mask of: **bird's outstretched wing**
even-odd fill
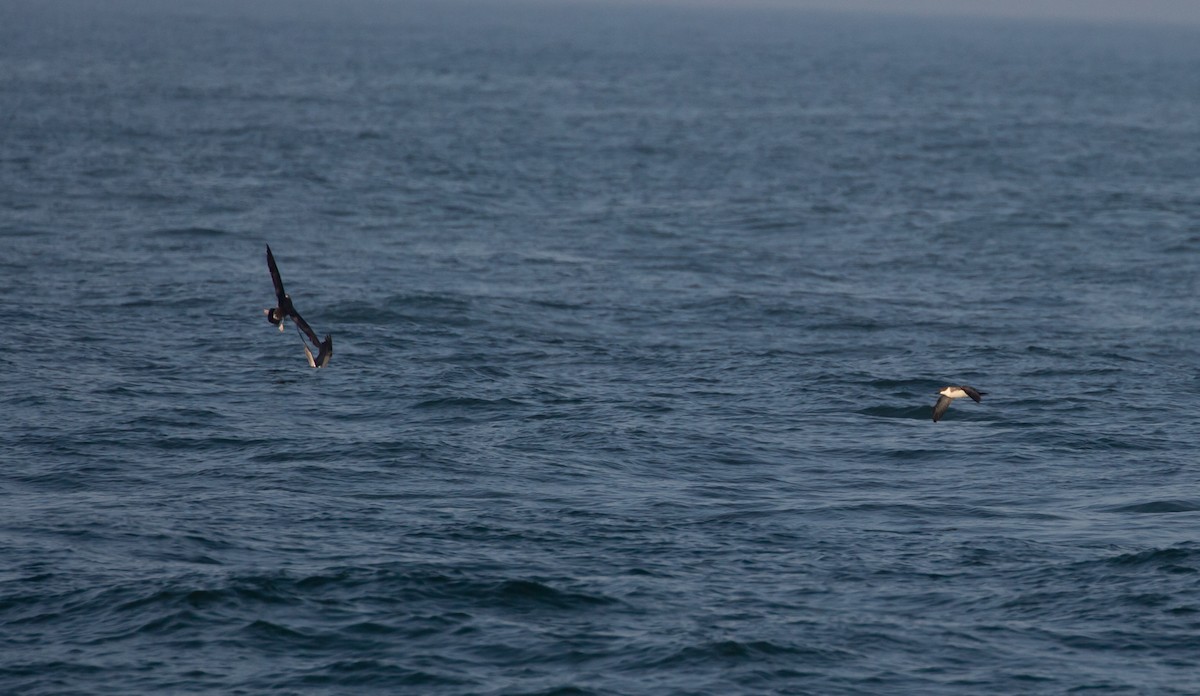
[[[934,407],[932,418],[934,422],[938,422],[949,407],[952,401],[951,397],[944,396],[940,396]]]
[[[979,404],[981,402],[981,398],[985,393],[968,386],[961,386],[962,390],[972,399]]]
[[[310,366],[311,367],[316,368],[317,364],[312,353],[304,339],[304,335],[301,335],[302,343],[302,347],[306,355],[307,360]],[[299,327],[297,327],[298,331],[299,333]]]
[[[269,245],[266,245],[266,253],[267,263],[277,297],[278,307],[284,307],[286,294],[284,288],[278,268]]]
[[[299,314],[293,307],[290,313],[290,316],[298,329],[312,344],[314,348],[320,349],[321,343],[315,332]]]

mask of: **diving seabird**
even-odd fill
[[[971,387],[963,385],[964,386],[946,386],[939,393],[940,396],[934,407],[932,420],[936,422],[942,417],[954,399],[965,397],[969,397],[978,403],[981,402],[981,397],[986,394]]]
[[[317,335],[296,310],[290,297],[285,291],[278,268],[268,244],[266,250],[267,263],[272,279],[277,299],[277,307],[264,309],[267,320],[278,328],[282,332],[284,328],[284,320],[290,317],[301,335],[303,347],[310,366],[316,368],[327,366],[333,353],[331,335],[327,334],[324,341],[320,341]],[[305,341],[306,337],[318,351],[315,359]]]

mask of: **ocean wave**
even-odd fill
[[[872,406],[854,411],[862,415],[884,418],[891,418],[915,420],[931,420],[932,414],[932,404],[925,406]]]
[[[728,667],[739,665],[755,664],[762,668],[764,660],[770,663],[795,661],[834,664],[853,658],[853,653],[835,648],[790,644],[768,640],[741,640],[727,639],[699,643],[678,648],[666,655],[656,657],[639,668],[678,668],[692,666],[712,667],[719,664]]]
[[[229,236],[231,233],[227,230],[217,228],[199,227],[183,227],[181,228],[162,228],[153,230],[146,232],[146,236],[153,237],[166,237],[175,239],[180,238],[211,239]]]
[[[1126,504],[1102,509],[1107,512],[1120,513],[1151,514],[1178,513],[1195,512],[1200,511],[1200,501],[1170,499],[1166,500],[1159,500],[1140,503]]]
[[[1200,547],[1189,543],[1165,548],[1150,549],[1142,551],[1125,553],[1106,559],[1106,563],[1113,566],[1126,567],[1138,567],[1142,566],[1157,567],[1163,570],[1192,574],[1200,573]]]

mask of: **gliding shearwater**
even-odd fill
[[[942,417],[954,399],[965,397],[969,397],[977,403],[981,402],[981,397],[987,393],[979,391],[969,386],[961,385],[963,386],[946,386],[939,393],[940,396],[934,407],[932,420],[936,423]]]

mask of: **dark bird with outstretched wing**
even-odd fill
[[[333,351],[331,335],[327,334],[322,342],[316,333],[296,310],[292,300],[286,292],[275,259],[268,244],[266,250],[267,263],[271,276],[276,295],[276,306],[264,310],[267,320],[283,332],[285,319],[291,318],[301,336],[303,348],[310,366],[316,368],[326,367],[331,359]],[[318,352],[315,358],[304,339],[307,339]]]

